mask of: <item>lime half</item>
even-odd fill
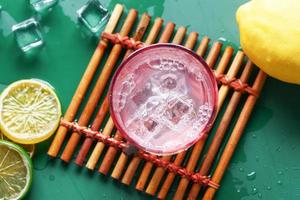
[[[14,142],[25,144],[34,144],[45,140],[53,134],[59,125],[61,113],[61,106],[59,100],[52,87],[47,83],[37,80],[23,80],[15,82],[8,86],[2,93],[0,97],[0,127],[4,135]]]
[[[20,147],[10,142],[6,141],[0,140],[0,199],[9,200],[21,199],[27,192],[30,187],[32,178],[32,164],[30,159],[27,153]]]

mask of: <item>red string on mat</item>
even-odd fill
[[[165,161],[160,159],[156,156],[137,149],[130,144],[122,141],[117,140],[109,136],[104,135],[98,131],[94,131],[89,128],[81,126],[75,122],[69,122],[62,119],[61,120],[60,124],[65,127],[85,136],[85,137],[89,137],[108,145],[112,146],[121,150],[125,153],[130,154],[134,154],[146,160],[151,162],[158,167],[162,167],[166,169],[171,172],[175,173],[181,176],[189,179],[195,183],[200,183],[211,187],[217,189],[219,188],[219,184],[215,183],[207,176],[203,176],[198,173],[190,172],[183,168],[178,166],[171,162]]]
[[[224,85],[227,85],[231,87],[236,91],[238,91],[244,93],[246,92],[253,96],[257,97],[259,96],[257,91],[255,90],[246,83],[244,83],[239,79],[234,78],[230,78],[224,74],[219,74],[215,73],[216,80],[220,83]]]
[[[122,36],[118,33],[114,34],[111,34],[106,32],[102,32],[102,38],[104,38],[108,40],[114,44],[121,44],[123,48],[132,49],[134,49],[135,50],[143,47],[146,46],[143,42],[134,40],[134,39],[127,36]]]
[[[220,83],[231,87],[235,90],[243,93],[246,92],[250,94],[251,95],[258,97],[258,93],[251,87],[246,83],[243,83],[240,79],[232,78],[227,77],[225,74],[217,74],[215,73],[216,80]],[[145,44],[140,41],[136,41],[132,38],[130,38],[127,36],[122,36],[118,33],[112,34],[104,32],[102,34],[102,38],[104,38],[115,44],[121,44],[123,48],[132,49],[136,50],[145,46],[147,46]]]

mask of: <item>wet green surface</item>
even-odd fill
[[[299,86],[290,85],[268,78],[261,96],[243,136],[229,168],[222,182],[222,186],[215,198],[221,200],[234,199],[286,199],[293,200],[300,199],[300,138],[299,127],[300,99]],[[27,19],[33,15],[27,1],[19,0],[10,1],[0,0],[3,9],[0,15],[0,88],[16,80],[27,78],[37,78],[47,80],[55,87],[65,110],[94,49],[95,43],[82,35],[76,17],[76,10],[86,1],[82,0],[61,0],[49,15],[44,17],[41,24],[45,46],[37,57],[26,58],[18,48],[11,32],[11,24]],[[131,199],[152,198],[144,194],[136,191],[133,186],[129,188],[97,173],[90,173],[84,169],[77,168],[75,164],[65,165],[59,160],[49,162],[46,154],[50,141],[39,145],[33,162],[35,167],[33,185],[26,199],[32,200],[49,199],[71,199],[75,200],[88,199]],[[189,31],[196,31],[202,34],[206,34],[215,40],[221,37],[226,38],[238,48],[238,33],[235,21],[235,9],[245,1],[240,0],[220,1],[198,0],[189,1],[177,0],[156,0],[126,1],[121,1],[127,8],[134,7],[141,12],[147,11],[154,16],[161,16],[167,21],[172,21],[179,25],[187,25]],[[102,0],[103,4],[111,10],[117,1]]]

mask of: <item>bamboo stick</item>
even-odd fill
[[[228,65],[234,50],[233,49],[232,47],[227,47],[224,52],[220,61],[216,69],[216,73],[218,74],[222,74],[225,70],[227,66]],[[174,173],[169,173],[159,192],[158,197],[160,199],[164,199],[166,196],[174,180],[176,174]],[[194,157],[199,157],[200,153],[201,154],[203,146],[203,143],[198,142],[194,147],[195,151],[193,149],[192,155],[190,155]],[[175,161],[173,162],[177,164],[175,165],[181,165],[182,161],[183,162],[186,152],[183,152],[178,155],[177,154]],[[190,163],[190,168],[192,164],[193,166],[194,164],[195,163]],[[201,49],[200,46],[199,49]]]
[[[194,171],[204,146],[205,142],[206,142],[206,138],[202,138],[204,139],[198,141],[194,147],[190,158],[187,165],[187,169],[190,171]],[[235,77],[238,72],[243,61],[244,56],[243,52],[239,51],[236,55],[227,73],[227,77],[231,78]],[[182,178],[179,183],[178,187],[173,199],[183,199],[183,196],[187,188],[189,181],[187,178]],[[223,104],[224,100],[225,99],[227,95],[229,90],[229,86],[223,84],[219,90],[219,91],[217,107],[218,108],[217,113],[218,113]]]
[[[222,143],[222,141],[226,133],[228,127],[239,103],[242,93],[238,91],[235,91],[231,98],[231,99],[221,120],[209,148],[205,158],[200,168],[199,173],[202,175],[208,175],[210,169]],[[240,79],[243,83],[247,82],[250,75],[251,75],[252,69],[253,66],[251,61],[249,59],[243,71]],[[201,184],[193,184],[192,188],[190,191],[188,199],[196,199],[201,188]]]
[[[197,41],[198,37],[198,33],[196,32],[192,32],[188,35],[190,36],[188,37],[186,42],[185,43],[185,47],[191,50],[193,49]]]
[[[114,67],[122,50],[122,46],[116,43],[112,49],[110,54],[95,85],[88,100],[85,107],[81,114],[79,119],[78,124],[82,126],[87,126],[92,115],[95,109],[104,90],[107,82]],[[61,159],[66,162],[69,162],[71,158],[76,147],[80,140],[80,136],[77,132],[73,132],[62,154]],[[124,36],[128,35],[135,21],[137,16],[137,12],[135,9],[131,9],[129,12],[127,17],[120,31],[120,35]]]
[[[141,190],[143,190],[149,176],[153,166],[153,163],[151,162],[146,162],[146,164],[145,164],[141,174],[136,185],[136,189]],[[172,41],[173,44],[180,44],[183,40],[186,32],[186,28],[184,27],[179,27]],[[122,183],[129,185],[132,179],[134,174],[133,171],[129,172],[126,171],[126,172],[122,180]],[[190,43],[187,45],[189,45],[194,41],[188,40],[186,40]],[[195,34],[192,35],[195,36]]]
[[[174,36],[173,40],[172,41],[173,44],[181,44],[181,43],[183,40],[185,36],[186,32],[186,28],[184,27],[179,27],[175,35]]]
[[[108,171],[109,171],[112,164],[118,151],[119,150],[113,147],[109,147],[101,164],[98,171],[99,172],[105,175],[107,175]],[[121,141],[123,139],[121,134],[118,132],[117,132],[114,137],[115,140],[117,140]]]
[[[73,121],[80,105],[84,97],[94,75],[97,69],[106,49],[107,45],[107,40],[101,39],[88,65],[76,90],[69,106],[68,107],[64,116],[64,120],[69,121],[69,122]],[[48,155],[52,157],[56,157],[59,152],[68,131],[64,126],[59,126],[53,141],[48,151]],[[116,27],[120,17],[123,11],[123,6],[117,3],[108,22],[104,31],[109,32],[107,33],[112,33]]]
[[[215,42],[211,48],[211,49],[206,59],[206,62],[210,68],[213,68],[214,65],[217,60],[218,57],[222,47],[222,43],[219,42]]]
[[[229,47],[226,47],[218,65],[216,69],[216,74],[223,74],[227,67],[229,63],[234,52],[234,50],[231,46],[227,46]]]
[[[144,188],[149,176],[150,175],[153,164],[151,162],[147,162],[144,166],[142,172],[143,173],[141,173],[135,188],[138,190],[143,191]],[[132,180],[133,176],[129,179]],[[124,182],[123,179],[122,182]]]
[[[157,196],[159,200],[160,199],[166,199],[166,197],[175,178],[176,174],[172,172],[169,172],[167,176]],[[178,166],[180,166],[184,159],[187,152],[188,151],[184,151],[180,153],[175,157],[174,164]]]
[[[154,195],[161,180],[164,174],[165,170],[165,169],[161,167],[157,167],[159,168],[156,168],[154,174],[151,179],[150,182],[147,187],[146,192],[147,193],[153,195]],[[185,44],[185,47],[189,49],[193,49],[198,37],[198,33],[194,32],[191,32]],[[166,156],[162,158],[162,160],[169,161],[171,160],[172,156]]]
[[[197,54],[203,58],[206,51],[208,47],[208,45],[210,41],[210,39],[206,36],[205,35],[202,39],[200,44],[196,52]]]
[[[146,13],[144,13],[141,18],[140,22],[137,27],[134,35],[134,39],[136,40],[140,40],[143,36],[149,24],[151,17]],[[103,121],[102,115],[103,116],[105,116],[107,113],[108,112],[108,97],[104,97],[107,101],[107,102],[103,102],[93,122],[92,129],[98,131]],[[91,146],[93,142],[92,138],[85,138],[85,141],[84,141],[82,146],[76,159],[76,164],[82,166],[82,165]],[[132,49],[128,49],[124,57],[125,59],[131,52],[132,54]]]
[[[120,156],[114,169],[111,176],[115,179],[119,179],[123,172],[125,166],[127,162],[128,158],[126,154],[122,153]],[[168,42],[169,38],[170,38],[174,29],[175,25],[174,23],[169,22],[166,26],[160,38],[160,42]],[[158,28],[156,29],[154,29],[155,27],[152,29],[146,41],[146,44],[150,44],[154,42],[159,32],[161,25],[156,27]],[[127,170],[128,170],[132,168],[137,168],[141,160],[139,157],[134,157]],[[152,31],[153,30],[153,33],[151,33]],[[152,38],[149,37],[151,36]]]
[[[117,151],[114,147],[109,147],[101,164],[99,170],[100,173],[107,174],[113,161]],[[137,27],[134,35],[133,38],[136,41],[140,41],[144,35],[148,26],[150,22],[151,18],[148,14],[147,15],[146,13],[142,15],[140,22]],[[128,49],[123,57],[126,58],[133,52],[133,49]],[[114,138],[118,140],[122,140],[122,137],[120,133],[118,132],[117,132],[114,137]],[[157,18],[154,23],[154,25],[161,21],[161,19],[159,18]],[[88,138],[86,140],[91,143],[90,140],[87,140]],[[81,147],[84,148],[84,147],[85,146]]]
[[[107,96],[106,96],[103,101],[99,110],[92,124],[91,129],[91,130],[95,131],[99,130],[103,121],[104,120],[109,108],[109,100]],[[76,158],[76,159],[75,163],[80,166],[82,166],[85,159],[88,153],[90,148],[93,143],[93,139],[91,138],[86,138]]]
[[[241,112],[235,126],[229,139],[223,152],[216,169],[214,172],[212,179],[215,183],[220,183],[221,180],[229,163],[231,158],[233,155],[236,148],[245,128],[257,100],[257,97],[250,95],[247,99]],[[265,80],[267,76],[266,75],[263,71],[259,71],[253,86],[253,89],[260,93],[264,84]],[[204,200],[208,200],[213,199],[214,196],[216,192],[216,190],[210,187],[206,191],[203,198]]]
[[[238,72],[241,65],[243,61],[244,55],[245,54],[241,51],[238,51],[236,55],[235,60],[232,62],[237,64],[236,65],[240,67],[235,67],[230,68],[227,74],[227,77],[230,79],[235,77]],[[231,87],[227,85],[223,85],[219,90],[218,102],[217,113],[219,112],[223,104],[228,92],[230,88]]]
[[[95,167],[98,161],[105,146],[105,144],[101,142],[97,142],[96,146],[95,146],[93,151],[86,165],[86,166],[88,169],[93,170]],[[105,126],[105,127],[103,131],[103,135],[110,136],[114,127],[114,124],[112,119],[111,116]]]
[[[120,153],[122,154],[120,155],[115,167],[114,167],[113,171],[111,175],[111,177],[118,180],[118,178],[119,180],[122,174],[126,164],[128,160],[128,156],[124,153]],[[138,157],[133,157],[136,158]]]
[[[105,144],[101,142],[98,142],[91,155],[86,165],[87,168],[91,170],[92,170],[95,168],[96,164],[98,161],[100,157],[105,146]],[[141,24],[140,22],[137,31],[138,32],[140,32],[136,34],[138,35],[143,35],[145,31],[146,27],[143,25],[148,25],[150,21],[150,19],[148,15],[143,15],[142,19],[141,20]],[[131,49],[129,52],[129,49],[126,53],[126,56],[130,54],[131,53]],[[140,38],[143,36],[139,36]]]
[[[141,161],[141,158],[137,157],[134,157],[129,164],[121,181],[123,183],[127,185],[129,185],[131,182]]]
[[[156,18],[152,27],[146,39],[145,44],[148,45],[153,44],[155,41],[160,31],[163,24],[163,19],[162,19],[158,17],[159,18]]]

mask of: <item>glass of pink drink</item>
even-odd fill
[[[214,120],[216,112],[217,94],[217,85],[216,80],[212,71],[202,59],[192,51],[178,45],[170,44],[155,44],[143,48],[136,51],[121,63],[114,76],[109,90],[111,115],[116,126],[120,132],[127,140],[143,150],[156,155],[169,155],[177,153],[188,148],[201,138],[202,135],[210,129]]]

